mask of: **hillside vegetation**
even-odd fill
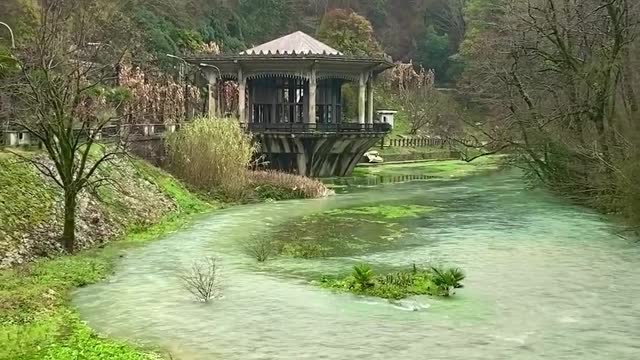
[[[142,65],[145,60],[154,59],[167,67],[175,66],[174,61],[166,58],[165,54],[191,53],[204,50],[204,45],[214,41],[226,52],[235,52],[294,31],[301,30],[313,35],[317,35],[323,16],[335,9],[350,9],[367,18],[372,24],[376,36],[387,53],[401,61],[413,60],[442,74],[442,80],[449,80],[448,73],[454,64],[447,58],[456,53],[464,32],[464,22],[461,16],[465,0],[96,0],[112,8],[124,6],[129,10],[119,19],[119,26],[130,28],[128,34],[139,39],[137,48],[131,50]],[[19,38],[26,38],[32,35],[35,14],[38,10],[37,2],[29,0],[4,0],[0,6],[0,14],[8,14],[4,20],[15,29]]]
[[[105,179],[92,188],[82,193],[79,203],[77,236],[79,250],[101,245],[120,236],[127,230],[145,227],[155,223],[167,215],[183,212],[198,212],[211,208],[211,204],[197,198],[176,180],[162,171],[154,168],[140,160],[122,157],[105,164],[100,170],[100,179]],[[0,268],[23,264],[38,257],[63,254],[63,250],[58,240],[61,234],[62,194],[52,181],[43,177],[32,165],[9,153],[0,153],[0,248]],[[25,156],[43,156],[42,154],[30,153]]]

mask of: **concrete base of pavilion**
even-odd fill
[[[294,172],[302,175],[314,177],[349,176],[364,154],[368,150],[381,140],[384,134],[340,134],[320,133],[318,134],[256,134],[256,139],[260,144],[260,150],[268,162],[270,168],[290,172]]]

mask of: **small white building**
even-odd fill
[[[393,129],[394,125],[394,121],[395,115],[398,111],[388,110],[379,110],[378,112],[377,110],[378,119],[380,123],[385,123],[389,124]]]

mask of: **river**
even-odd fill
[[[398,183],[367,181],[368,186],[344,187],[339,195],[328,199],[271,203],[237,207],[200,217],[191,226],[140,249],[126,253],[110,280],[78,290],[73,300],[83,319],[100,333],[167,349],[175,358],[184,359],[520,359],[640,359],[640,245],[616,236],[617,225],[602,215],[559,199],[542,190],[528,189],[517,171],[504,170]],[[465,287],[450,298],[415,297],[395,303],[322,289],[309,282],[325,274],[341,274],[362,261],[380,269],[438,262],[459,266],[466,271]],[[387,220],[384,229],[393,229],[393,236],[383,237],[380,222],[354,217],[337,218],[332,234],[356,237],[359,245],[342,254],[328,253],[327,257],[312,259],[280,257],[261,265],[245,254],[243,242],[259,236],[286,236],[286,231],[302,227],[305,221],[333,209],[408,205],[422,206],[431,210],[407,218]],[[221,298],[207,304],[194,301],[175,275],[204,255],[218,258]],[[430,174],[429,166],[413,167],[395,167],[393,174]],[[321,227],[304,236],[328,236]]]

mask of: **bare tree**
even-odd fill
[[[217,281],[218,269],[216,259],[211,257],[206,258],[193,262],[191,268],[178,276],[182,280],[184,288],[187,290],[199,300],[203,302],[207,302],[211,300],[216,296],[217,288]]]
[[[434,85],[435,75],[432,69],[428,71],[421,67],[415,67],[412,63],[396,64],[393,70],[383,73],[382,84],[385,93],[389,94],[391,100],[407,117],[410,128],[408,133],[415,135],[421,132],[426,132],[433,136],[450,136],[458,123],[457,105],[446,95],[437,90]]]
[[[520,162],[541,181],[565,193],[591,198],[619,197],[624,187],[616,185],[622,175],[622,164],[638,156],[631,151],[638,144],[637,97],[632,53],[638,46],[638,3],[627,0],[596,0],[574,1],[548,0],[518,0],[492,2],[499,11],[484,12],[492,18],[471,20],[471,29],[463,50],[468,60],[466,78],[470,94],[483,101],[492,111],[492,118],[484,124],[470,124],[490,142],[510,147]]]
[[[124,151],[123,142],[117,141],[107,146],[98,144],[102,130],[119,118],[119,109],[127,95],[114,88],[115,68],[122,55],[115,43],[123,34],[121,29],[117,29],[126,1],[111,2],[72,0],[49,0],[41,3],[38,28],[33,42],[15,52],[20,70],[6,77],[1,85],[8,94],[16,117],[15,124],[26,131],[42,145],[48,157],[44,162],[40,157],[18,155],[30,162],[43,174],[53,180],[62,190],[64,197],[64,224],[62,243],[67,252],[72,253],[75,248],[75,225],[78,194],[84,189],[95,185],[105,179],[96,179],[95,173],[101,165]]]

